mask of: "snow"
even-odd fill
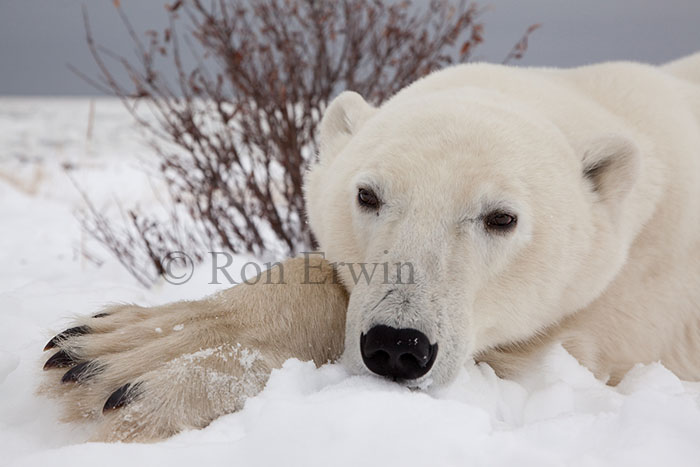
[[[0,464],[21,466],[230,465],[534,465],[697,465],[700,458],[700,384],[681,381],[658,363],[634,368],[617,388],[610,387],[597,380],[560,347],[553,348],[532,371],[515,381],[500,380],[487,365],[467,365],[451,386],[415,392],[373,376],[351,376],[341,365],[327,365],[317,370],[311,363],[291,360],[273,374],[264,392],[246,402],[244,410],[218,419],[204,430],[187,432],[160,443],[146,445],[86,443],[91,427],[59,423],[56,402],[36,396],[45,341],[67,325],[72,316],[94,312],[106,303],[124,301],[151,304],[200,297],[226,286],[207,284],[207,265],[198,268],[191,280],[180,286],[163,282],[146,291],[111,256],[82,233],[74,214],[83,201],[63,167],[71,167],[70,176],[95,199],[100,212],[119,215],[113,199],[150,206],[158,203],[158,178],[149,168],[149,151],[118,102],[102,99],[95,101],[95,117],[91,137],[86,138],[90,103],[87,99],[4,99],[0,99],[0,328]],[[85,252],[103,262],[101,267],[85,258]],[[251,258],[236,257],[241,266]]]

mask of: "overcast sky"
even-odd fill
[[[613,59],[628,59],[659,63],[700,50],[700,0],[491,0],[479,2],[491,7],[483,17],[486,27],[486,42],[476,55],[488,61],[501,61],[526,28],[532,23],[542,23],[542,28],[533,35],[527,55],[520,65],[572,66]],[[0,95],[75,95],[96,93],[91,87],[73,75],[66,67],[68,62],[94,76],[95,69],[86,47],[80,5],[87,5],[95,33],[100,42],[119,52],[129,54],[132,46],[121,25],[110,0],[0,0]],[[120,0],[137,30],[162,29],[165,24],[164,0]]]

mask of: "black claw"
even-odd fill
[[[103,409],[103,413],[106,412],[117,409],[129,403],[141,394],[140,387],[141,383],[127,383],[119,388],[111,394],[105,403]]]
[[[91,361],[87,361],[79,364],[67,371],[63,376],[60,383],[77,382],[82,383],[100,373],[105,367],[98,365]]]
[[[60,350],[53,355],[48,359],[44,365],[43,369],[46,370],[54,368],[62,368],[69,367],[77,363],[74,357],[64,350]]]
[[[44,348],[44,351],[54,348],[58,343],[71,337],[73,337],[86,334],[90,332],[90,328],[85,325],[70,328],[60,333],[54,337],[48,342]]]
[[[100,318],[109,316],[111,314],[104,312],[100,313],[99,313],[92,316],[94,318]]]

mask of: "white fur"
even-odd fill
[[[614,384],[636,363],[661,362],[683,379],[700,379],[700,53],[660,68],[630,63],[610,63],[569,70],[516,68],[481,64],[459,66],[435,73],[407,88],[377,110],[355,93],[343,93],[329,106],[321,125],[321,155],[305,181],[310,224],[332,266],[317,256],[287,260],[270,272],[282,281],[246,283],[202,300],[149,308],[126,306],[108,308],[108,316],[81,319],[74,324],[88,327],[82,335],[62,334],[50,346],[72,356],[66,367],[47,369],[43,390],[59,398],[68,420],[95,420],[95,440],[156,441],[188,428],[202,427],[221,415],[237,410],[262,388],[271,370],[291,357],[322,363],[340,357],[356,372],[367,372],[360,357],[360,334],[376,324],[416,328],[440,345],[433,369],[414,385],[448,383],[467,358],[488,362],[502,377],[524,369],[545,346],[558,342],[598,376]],[[484,215],[498,208],[518,216],[516,229],[497,235],[484,227]],[[126,383],[138,387],[125,406],[102,412],[106,400]],[[358,187],[372,188],[383,202],[378,213],[357,207]],[[413,266],[413,283],[402,272],[399,285],[395,262]],[[77,381],[60,382],[68,367],[84,370]],[[372,279],[360,275],[361,262]]]
[[[411,262],[415,268],[415,285],[386,284],[382,274],[355,284],[347,268],[337,269],[350,293],[344,361],[356,371],[365,371],[359,351],[360,334],[378,323],[422,330],[440,348],[433,370],[420,381],[448,382],[466,359],[517,344],[531,349],[533,339],[545,343],[558,338],[599,376],[617,380],[633,363],[660,360],[683,377],[700,378],[700,327],[700,54],[662,68],[632,63],[608,63],[569,70],[516,68],[483,64],[461,65],[432,74],[403,90],[381,107],[374,109],[353,93],[342,93],[329,109],[321,128],[321,161],[307,175],[306,196],[311,225],[329,261],[351,263]],[[517,213],[518,225],[511,234],[495,235],[485,230],[482,217],[496,206]],[[372,187],[384,202],[378,214],[359,208],[356,200],[358,187]],[[390,299],[380,300],[393,288]]]

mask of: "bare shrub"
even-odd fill
[[[302,190],[303,174],[317,152],[316,128],[329,101],[343,89],[355,90],[377,105],[419,77],[450,64],[467,61],[483,39],[482,11],[476,4],[450,0],[439,0],[413,5],[407,1],[354,0],[332,1],[304,0],[215,1],[179,0],[166,7],[170,20],[168,29],[137,35],[117,1],[115,5],[137,50],[136,60],[126,59],[97,44],[85,18],[88,44],[101,73],[94,85],[119,98],[149,136],[159,160],[159,166],[173,201],[166,219],[130,210],[122,225],[115,225],[89,204],[81,220],[87,231],[108,247],[141,282],[149,284],[165,271],[162,258],[170,251],[181,250],[200,260],[202,251],[217,249],[277,258],[315,247],[315,241],[305,220]],[[525,35],[508,58],[520,58],[527,45]],[[188,70],[183,59],[183,44],[198,65]],[[174,66],[175,74],[161,72],[164,60]],[[120,81],[116,76],[125,72],[128,79]]]

